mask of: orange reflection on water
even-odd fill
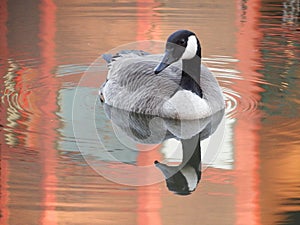
[[[155,185],[143,186],[138,187],[138,197],[137,202],[138,200],[137,213],[137,225],[149,225],[154,224],[158,225],[162,224],[160,214],[160,210],[162,206],[161,199],[161,195],[159,187],[160,187],[160,184],[153,184]],[[160,160],[161,156],[159,150],[161,146],[159,145],[154,148],[150,150],[144,151],[139,152],[138,158],[137,160],[138,166],[153,166],[154,160]],[[150,177],[154,175],[150,173],[148,174],[144,174],[145,177]],[[144,148],[141,146],[137,146],[141,149]]]
[[[57,224],[55,208],[56,199],[55,194],[57,180],[55,168],[57,164],[55,144],[57,137],[56,129],[58,128],[59,122],[55,113],[57,110],[57,93],[59,88],[59,84],[52,73],[53,69],[56,65],[55,58],[55,10],[55,4],[50,0],[45,0],[40,3],[40,15],[32,15],[39,17],[40,24],[39,29],[30,31],[40,38],[40,42],[33,44],[38,44],[42,61],[39,67],[32,69],[15,65],[11,59],[9,72],[5,75],[6,81],[6,89],[9,90],[5,95],[7,115],[6,119],[4,123],[7,127],[6,140],[3,146],[7,155],[13,159],[15,153],[38,155],[39,159],[37,163],[30,159],[28,164],[25,157],[20,162],[24,161],[25,168],[36,168],[26,172],[22,170],[22,163],[17,163],[12,160],[1,163],[1,190],[1,195],[5,201],[1,206],[4,217],[1,218],[1,224],[10,223],[16,224],[33,223],[37,223],[36,219],[40,220],[39,224]],[[41,187],[30,199],[31,204],[43,209],[41,214],[33,212],[29,214],[26,207],[29,203],[25,200],[28,194],[35,190],[36,186],[29,186],[22,195],[18,189],[13,189],[7,194],[9,189],[8,183],[15,182],[16,178],[21,175],[22,177],[18,182],[29,180],[28,182]],[[12,204],[19,206],[26,206],[19,208],[17,207],[9,209],[11,213],[24,215],[19,217],[13,216],[11,217],[6,213],[9,206],[8,201]],[[1,5],[1,10],[7,10],[7,5]],[[7,168],[12,174],[8,177],[6,170],[2,171]],[[5,195],[9,198],[5,200]],[[16,146],[16,149],[10,148]]]
[[[56,16],[56,4],[51,0],[42,0],[39,5],[40,13],[40,34],[39,32],[42,63],[40,67],[40,72],[46,78],[42,81],[47,83],[46,88],[45,96],[39,96],[39,102],[42,104],[37,104],[40,106],[43,113],[43,120],[37,124],[47,130],[48,137],[44,139],[43,143],[40,144],[45,147],[41,151],[41,161],[44,166],[44,177],[42,181],[42,187],[44,191],[43,207],[45,208],[41,216],[41,224],[54,225],[58,223],[56,212],[56,199],[57,179],[56,175],[57,161],[57,150],[55,149],[55,145],[57,138],[57,134],[56,130],[59,126],[59,122],[55,112],[58,112],[57,100],[59,85],[52,72],[56,65],[55,54],[55,45],[56,21],[55,14]]]
[[[258,42],[262,35],[258,29],[258,20],[260,16],[260,0],[256,0],[247,2],[237,0],[237,25],[239,29],[237,33],[237,40],[236,47],[237,51],[236,56],[239,61],[237,65],[243,80],[237,80],[232,88],[237,90],[241,97],[241,101],[238,105],[238,109],[241,113],[237,115],[237,121],[235,127],[235,154],[236,160],[235,164],[236,176],[235,184],[237,193],[236,196],[236,225],[253,225],[260,224],[259,189],[259,184],[260,180],[258,172],[259,166],[258,145],[259,141],[260,119],[261,114],[257,108],[255,111],[247,109],[245,105],[249,96],[257,102],[261,100],[260,92],[264,90],[259,88],[257,83],[251,81],[263,76],[255,71],[259,68],[258,63],[261,54],[256,50],[258,47]]]
[[[4,145],[1,144],[6,142],[5,141],[3,128],[1,126],[0,133],[1,153],[0,157],[1,175],[0,200],[1,214],[0,219],[0,223],[4,225],[8,224],[9,212],[8,208],[7,208],[9,196],[8,187],[8,183],[7,183],[9,175],[9,166],[8,161],[3,158],[4,149]],[[7,0],[2,0],[0,8],[0,64],[2,64],[0,67],[0,95],[2,96],[4,89],[4,80],[3,76],[6,72],[6,68],[8,67],[7,59],[8,60],[7,25],[8,14],[7,9]],[[0,125],[5,124],[6,118],[6,112],[4,109],[4,104],[2,104],[2,99],[0,99],[1,104],[0,119]]]
[[[160,215],[161,201],[161,195],[158,184],[154,184],[154,185],[138,187],[138,196],[137,219],[137,224],[141,225],[162,224]],[[148,40],[160,40],[160,30],[159,15],[152,10],[159,4],[153,0],[149,0],[145,1],[137,0],[137,32],[136,40],[139,41],[150,39]],[[143,152],[143,146],[138,146],[140,150],[137,161],[138,166],[146,166],[153,165],[154,160],[160,160],[161,157],[159,153],[158,153],[160,146],[157,147],[149,151]],[[144,173],[145,177],[153,175],[151,174],[145,174]]]
[[[156,13],[154,10],[156,6],[157,8],[160,4],[153,0],[148,0],[144,1],[140,0],[137,0],[137,35],[136,39],[139,41],[146,40],[160,40],[161,38],[161,33],[159,13]]]
[[[39,22],[32,33],[39,38],[39,43],[33,42],[27,45],[38,46],[38,54],[41,58],[41,63],[35,68],[21,67],[17,69],[12,61],[7,66],[9,50],[7,36],[17,29],[14,27],[7,33],[7,1],[1,1],[0,14],[0,57],[4,64],[0,68],[0,73],[5,75],[7,68],[15,70],[7,80],[11,89],[17,96],[21,109],[8,108],[1,111],[1,123],[10,129],[5,135],[1,158],[1,225],[10,223],[47,224],[70,223],[75,220],[83,224],[94,223],[155,224],[194,223],[219,224],[225,221],[228,224],[252,225],[278,221],[278,212],[300,210],[293,196],[299,196],[299,191],[295,188],[299,182],[299,150],[298,133],[298,120],[290,119],[284,128],[285,118],[272,117],[275,122],[262,127],[260,109],[249,110],[247,105],[249,96],[256,102],[261,101],[262,88],[254,80],[261,80],[261,74],[257,72],[261,58],[258,44],[262,37],[262,30],[258,30],[261,6],[260,0],[248,1],[236,1],[236,9],[230,3],[214,2],[213,6],[221,6],[222,11],[213,8],[205,15],[205,4],[211,4],[211,0],[201,4],[204,19],[196,19],[188,7],[184,9],[185,15],[181,13],[181,7],[191,4],[194,8],[200,2],[166,1],[159,2],[152,0],[131,2],[127,1],[116,1],[119,12],[114,12],[113,3],[109,2],[103,7],[93,1],[56,1],[57,7],[52,0],[41,0],[38,7],[32,7],[32,14],[37,13],[36,20]],[[139,188],[125,187],[107,181],[86,167],[76,166],[72,154],[76,155],[76,149],[62,160],[62,154],[56,145],[60,137],[57,130],[63,128],[64,121],[55,114],[64,105],[59,105],[58,92],[61,88],[60,80],[76,83],[77,75],[57,79],[53,73],[54,68],[68,58],[68,63],[82,63],[80,55],[88,54],[88,59],[94,59],[99,51],[103,52],[127,41],[151,39],[165,39],[169,31],[185,27],[195,30],[206,43],[205,54],[210,51],[233,53],[236,49],[236,58],[240,61],[237,66],[243,80],[235,80],[231,88],[241,95],[234,126],[234,157],[233,170],[209,169],[203,173],[203,178],[197,190],[190,196],[185,198],[175,197],[166,191],[165,183]],[[153,163],[153,159],[159,160],[160,156],[157,151],[139,154],[138,165],[148,165]],[[234,19],[221,23],[214,21],[209,13],[221,13],[236,18],[236,26],[230,25]],[[284,52],[287,57],[296,58],[297,53],[290,50],[296,47],[296,41]],[[215,33],[223,31],[227,33],[217,49],[212,46],[221,38]],[[63,53],[67,50],[77,55],[70,59]],[[289,150],[289,154],[273,155],[275,146],[277,153]],[[131,13],[126,12],[124,21],[120,11],[128,8]],[[193,21],[207,21],[204,25]],[[81,28],[77,30],[77,25],[85,28],[83,33]],[[270,213],[263,215],[267,207]],[[172,10],[172,15],[163,13]],[[58,54],[61,61],[55,61]],[[96,84],[86,85],[94,88]],[[28,21],[29,26],[35,21]],[[30,197],[30,190],[35,192]],[[75,18],[71,13],[78,14]],[[231,49],[225,51],[219,49]]]

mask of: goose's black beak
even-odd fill
[[[160,73],[162,71],[168,67],[168,66],[177,61],[177,59],[173,57],[172,51],[168,50],[166,50],[166,51],[161,62],[155,67],[154,72],[156,74]]]
[[[160,169],[161,173],[162,172],[166,179],[170,178],[171,177],[179,171],[179,169],[175,166],[169,166],[165,164],[161,163],[156,160],[154,163],[156,167]]]

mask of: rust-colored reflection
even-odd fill
[[[252,82],[252,80],[258,80],[262,75],[255,71],[259,68],[260,53],[254,50],[258,48],[258,42],[262,35],[258,29],[258,21],[260,14],[260,0],[250,1],[251,2],[236,1],[237,5],[237,25],[239,29],[237,33],[237,41],[236,45],[237,51],[237,59],[239,59],[238,68],[244,80],[237,80],[233,88],[241,95],[241,101],[238,107],[240,112],[237,116],[237,121],[235,127],[235,156],[236,160],[235,164],[236,176],[235,184],[236,188],[236,224],[239,225],[247,224],[252,225],[260,224],[259,205],[259,176],[258,172],[259,164],[259,144],[260,140],[258,132],[261,127],[260,122],[260,114],[259,110],[250,110],[243,104],[247,104],[248,95],[256,102],[260,102],[260,93],[262,90],[257,83]]]
[[[7,184],[9,173],[9,165],[7,161],[4,157],[4,151],[5,147],[4,145],[5,141],[3,127],[0,127],[0,134],[1,152],[0,156],[1,176],[0,198],[1,215],[0,219],[0,223],[4,225],[8,224],[9,213],[8,206],[9,193],[8,190],[8,182]],[[7,29],[6,25],[8,16],[7,5],[7,0],[2,0],[0,8],[0,95],[2,96],[5,88],[4,85],[4,81],[3,77],[7,70],[8,64],[7,62],[8,58]],[[2,99],[0,99],[0,105],[1,103],[0,112],[0,125],[4,125],[6,120],[6,116],[7,116]]]
[[[1,90],[6,90],[1,117],[2,132],[1,147],[1,224],[71,224],[75,222],[79,224],[236,224],[248,225],[284,223],[291,215],[299,210],[299,159],[299,132],[298,108],[293,109],[293,117],[283,116],[286,107],[278,107],[278,93],[271,89],[278,86],[282,95],[292,93],[291,102],[298,105],[299,73],[300,69],[297,63],[299,40],[297,31],[291,39],[289,30],[299,29],[295,18],[291,21],[288,13],[282,23],[277,21],[272,29],[260,29],[261,18],[270,19],[261,14],[265,12],[264,5],[260,0],[227,2],[223,1],[180,1],[98,1],[68,0],[57,1],[49,0],[31,1],[13,5],[14,1],[2,0],[0,10],[0,56]],[[212,59],[212,55],[235,56],[239,61],[236,65],[242,80],[226,78],[231,89],[242,96],[232,120],[233,137],[231,149],[233,157],[229,169],[208,168],[204,173],[198,189],[190,196],[182,197],[176,196],[166,190],[165,183],[144,187],[130,187],[116,184],[104,179],[87,166],[74,145],[74,137],[64,137],[61,132],[72,115],[56,116],[60,109],[71,112],[69,102],[81,74],[77,73],[57,78],[54,74],[56,67],[72,68],[73,64],[87,66],[102,53],[119,45],[138,40],[153,39],[164,40],[175,29],[191,29],[197,33],[202,42],[204,56]],[[272,54],[283,52],[286,64],[282,67],[277,65],[283,60],[263,57],[265,46],[274,45],[273,38],[281,42],[282,33],[286,38],[279,52],[272,48]],[[264,79],[259,71],[264,67],[266,71],[274,64],[282,71],[280,79],[269,80],[272,85],[264,87],[256,82]],[[148,165],[162,156],[155,150],[138,154],[137,161],[139,165]],[[256,104],[260,101],[265,108],[248,107],[249,99]],[[68,143],[65,147],[55,145],[62,139]],[[262,112],[272,115],[262,121]],[[278,6],[288,1],[276,0]],[[105,79],[101,75],[99,85]],[[97,84],[85,85],[95,88]],[[24,16],[29,8],[28,18]],[[273,35],[271,40],[266,34]],[[264,38],[273,41],[265,42]]]
[[[137,210],[137,225],[148,225],[155,224],[159,225],[162,224],[160,216],[161,202],[161,195],[158,183],[153,185],[145,186],[138,187],[138,197],[137,201],[138,205]],[[162,157],[159,153],[160,145],[146,152],[141,151],[138,156],[137,162],[139,166],[149,166],[153,165],[155,160],[158,160]],[[151,176],[151,174],[144,174],[144,177]],[[141,150],[144,147],[140,146]]]
[[[137,0],[137,38],[135,38],[139,41],[146,40],[160,40],[161,38],[161,33],[159,13],[155,12],[154,9],[159,6],[159,5],[160,4],[153,0],[148,0],[144,1],[140,0]]]
[[[299,176],[300,172],[300,157],[299,138],[298,138],[300,123],[298,118],[286,120],[287,119],[277,116],[272,116],[270,120],[264,122],[264,126],[260,133],[260,134],[264,139],[260,146],[263,150],[261,154],[261,163],[260,174],[262,178],[260,186],[261,192],[260,202],[262,214],[261,215],[262,224],[279,224],[285,221],[291,221],[290,224],[295,224],[295,222],[299,220],[297,213],[300,209],[299,201],[300,191],[299,186],[300,180]]]
[[[55,114],[57,110],[57,91],[59,86],[52,72],[56,64],[55,60],[55,47],[54,43],[55,33],[55,7],[52,1],[41,1],[40,8],[40,15],[38,10],[33,10],[29,21],[24,20],[24,23],[30,23],[34,20],[32,25],[39,25],[34,21],[40,21],[40,26],[37,26],[33,29],[28,30],[29,36],[40,37],[40,43],[32,41],[27,44],[25,49],[30,49],[33,51],[24,53],[30,55],[36,55],[35,49],[38,49],[41,56],[41,62],[38,68],[30,68],[22,65],[22,63],[15,63],[13,58],[8,61],[7,71],[4,77],[5,91],[3,98],[6,108],[6,118],[4,122],[5,130],[5,138],[3,147],[6,158],[6,164],[1,168],[9,168],[10,174],[2,181],[6,183],[0,188],[5,188],[2,196],[10,196],[2,208],[4,215],[3,219],[10,224],[57,224],[54,210],[56,178],[55,170],[56,166],[56,153],[55,144],[57,136],[56,131],[59,122]],[[28,6],[34,8],[38,5],[34,2],[30,2],[29,5],[19,5],[18,10],[14,11],[12,15],[8,14],[9,19],[18,18],[17,12],[23,7]],[[11,28],[10,32],[3,32],[9,37],[13,36],[14,38],[18,36],[18,29]],[[34,206],[39,210],[27,211],[30,206]],[[14,183],[14,188],[8,186],[9,183]],[[13,25],[17,27],[20,25],[14,21]],[[6,213],[6,207],[9,207],[9,214]],[[5,194],[8,189],[10,194]],[[18,50],[22,52],[23,48]],[[35,47],[39,44],[39,48]]]
[[[57,102],[58,89],[59,87],[57,81],[52,73],[52,72],[56,65],[55,56],[55,48],[56,18],[56,4],[51,0],[42,0],[39,5],[40,13],[40,31],[39,35],[40,39],[40,44],[42,63],[40,67],[40,72],[46,78],[42,81],[47,83],[45,95],[47,96],[39,96],[40,110],[43,111],[43,120],[38,124],[47,129],[48,137],[43,142],[44,149],[41,149],[41,161],[44,166],[44,178],[42,182],[42,187],[44,192],[43,203],[44,210],[41,216],[41,224],[54,225],[58,224],[56,213],[56,193],[57,179],[56,175],[57,161],[57,151],[55,147],[57,136],[56,128],[57,130],[59,122],[55,113],[58,109]],[[45,102],[45,97],[48,100]]]
[[[300,126],[299,114],[300,104],[299,100],[300,70],[299,58],[300,52],[299,19],[300,5],[299,1],[279,0],[270,2],[266,1],[262,1],[263,8],[260,29],[264,36],[260,43],[262,49],[266,50],[262,52],[263,62],[263,67],[261,71],[265,75],[265,79],[273,85],[263,85],[266,91],[262,94],[263,108],[267,116],[262,122],[263,126],[259,133],[262,140],[260,144],[261,154],[261,163],[260,174],[261,178],[260,189],[261,193],[260,198],[262,224],[299,224],[300,200],[300,190],[299,186],[300,180],[300,144],[299,140]],[[273,16],[279,11],[283,13],[279,16]]]
[[[162,224],[160,216],[161,200],[161,195],[158,184],[148,186],[144,187],[138,187],[138,193],[137,222],[138,225]],[[152,0],[143,1],[137,0],[137,33],[136,40],[139,41],[150,39],[148,40],[159,40],[160,28],[159,15],[152,10],[159,4]],[[140,151],[138,157],[137,162],[139,166],[146,166],[153,165],[154,160],[159,160],[161,156],[158,154],[159,146],[152,150],[146,152]],[[152,175],[150,174],[145,174],[145,177]],[[144,148],[141,145],[140,149]],[[148,46],[142,46],[145,48]]]

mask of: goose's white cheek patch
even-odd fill
[[[198,47],[197,40],[196,36],[194,35],[193,35],[188,38],[187,46],[181,58],[182,59],[186,60],[189,59],[193,58],[196,55]]]

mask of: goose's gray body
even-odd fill
[[[152,115],[161,115],[161,109],[164,102],[170,98],[179,87],[180,77],[180,69],[173,66],[168,68],[159,75],[154,74],[153,70],[158,63],[162,56],[158,55],[151,55],[137,51],[133,51],[126,54],[118,54],[118,56],[114,56],[109,63],[109,70],[106,83],[102,90],[105,99],[105,103],[114,107],[130,111]]]
[[[99,93],[104,97],[105,103],[114,107],[133,112],[159,116],[164,117],[178,119],[197,119],[207,117],[224,108],[224,101],[223,96],[217,81],[213,75],[204,64],[201,65],[200,85],[203,93],[202,98],[191,91],[181,88],[180,83],[182,75],[182,60],[173,63],[158,74],[153,72],[158,63],[162,60],[163,55],[152,55],[142,51],[131,50],[133,51],[123,51],[113,56],[105,54],[103,58],[109,63],[109,69],[106,82],[102,86]]]

